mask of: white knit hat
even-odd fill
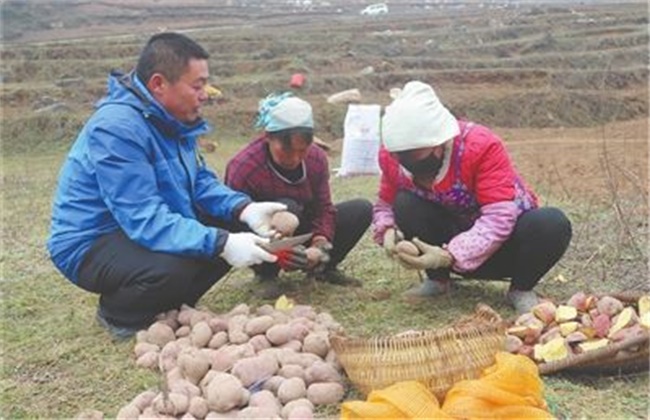
[[[397,152],[421,148],[438,146],[455,137],[460,133],[458,121],[440,101],[430,85],[417,81],[412,81],[407,83],[390,105],[386,107],[382,122],[382,137],[384,145],[389,152]]]
[[[265,100],[261,102],[259,113],[258,125],[262,126],[267,132],[274,132],[291,128],[314,128],[312,109],[311,104],[299,98],[291,96],[284,96],[282,97],[269,97]]]

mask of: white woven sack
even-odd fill
[[[380,169],[378,163],[378,156],[380,145],[380,119],[381,105],[371,105],[349,104],[345,119],[341,161],[341,166],[338,172],[338,176],[372,175],[376,175],[380,173]]]

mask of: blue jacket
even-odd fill
[[[67,278],[76,283],[79,266],[90,247],[99,236],[121,229],[131,240],[150,250],[191,257],[212,258],[221,252],[228,235],[227,231],[203,225],[198,220],[201,215],[208,215],[228,222],[251,201],[247,195],[234,191],[220,182],[214,173],[207,169],[197,149],[197,137],[210,131],[208,125],[202,120],[191,126],[181,123],[169,114],[151,95],[143,84],[133,74],[125,75],[114,73],[109,78],[107,96],[98,102],[96,111],[84,126],[72,147],[59,175],[58,185],[54,201],[50,235],[47,245],[52,261]]]

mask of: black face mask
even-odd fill
[[[443,162],[443,158],[437,158],[433,152],[425,158],[418,160],[409,159],[405,153],[398,153],[398,159],[401,166],[402,166],[415,176],[430,176],[434,177],[438,174]]]

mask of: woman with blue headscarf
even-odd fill
[[[263,129],[262,133],[236,154],[226,166],[225,183],[232,188],[250,195],[255,200],[266,199],[287,204],[289,211],[298,217],[299,225],[295,234],[312,233],[312,237],[305,249],[294,249],[294,253],[303,253],[304,258],[293,258],[294,264],[281,267],[287,270],[298,269],[306,272],[317,280],[348,286],[360,286],[361,282],[342,273],[336,267],[357,243],[370,225],[372,214],[372,204],[366,199],[354,199],[334,205],[331,200],[328,159],[324,151],[313,143],[314,124],[311,104],[288,93],[274,94],[260,101],[258,113],[257,127]],[[282,292],[276,280],[281,266],[269,263],[255,267],[256,279],[263,283],[259,294],[264,297],[273,298]]]

